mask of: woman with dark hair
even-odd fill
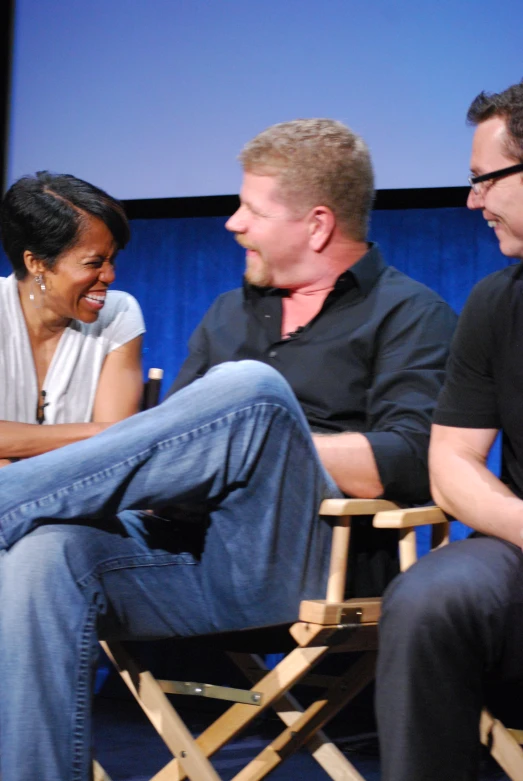
[[[0,227],[3,246],[15,273],[0,281],[0,467],[20,458],[33,456],[94,435],[113,423],[138,411],[142,391],[141,336],[145,329],[140,309],[134,297],[119,291],[107,291],[115,277],[114,263],[118,251],[124,248],[130,237],[127,219],[120,203],[98,188],[72,176],[41,172],[16,181],[6,194],[0,208]]]

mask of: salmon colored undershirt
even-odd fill
[[[309,323],[320,311],[326,298],[333,288],[333,286],[321,289],[306,291],[292,291],[288,297],[282,298],[282,324],[281,333],[283,338],[296,331],[299,327],[303,327]]]

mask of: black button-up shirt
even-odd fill
[[[385,496],[399,501],[421,503],[429,499],[427,452],[432,413],[443,379],[449,344],[457,316],[435,292],[385,264],[376,245],[371,245],[364,257],[340,276],[317,316],[291,337],[281,337],[282,297],[289,295],[286,290],[261,288],[248,285],[221,295],[209,309],[189,341],[189,353],[169,393],[187,385],[213,366],[229,360],[256,359],[271,365],[285,377],[294,391],[314,432],[333,433],[347,431],[364,433],[372,446]]]

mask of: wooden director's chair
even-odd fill
[[[272,707],[285,726],[283,731],[235,776],[235,781],[253,781],[263,778],[288,756],[304,745],[334,781],[364,781],[363,777],[322,731],[322,727],[373,679],[377,652],[377,628],[381,602],[380,598],[344,599],[352,516],[373,515],[373,527],[398,529],[399,537],[400,568],[403,572],[417,560],[415,527],[432,524],[432,550],[449,542],[449,521],[438,507],[403,509],[386,500],[332,499],[322,502],[320,513],[333,519],[333,542],[326,599],[301,602],[298,620],[288,629],[297,646],[272,670],[268,672],[262,659],[256,654],[228,650],[228,655],[253,685],[249,690],[230,689],[203,683],[156,680],[149,671],[140,668],[120,644],[103,642],[102,646],[136,699],[174,756],[150,781],[180,781],[186,777],[194,781],[218,781],[219,777],[209,761],[210,757],[268,708]],[[480,730],[481,740],[513,781],[523,781],[523,753],[513,734],[484,709],[481,719]],[[230,700],[235,703],[194,740],[165,694],[193,694]],[[344,674],[332,677],[308,675],[329,653],[363,652]],[[307,683],[307,675],[312,685],[321,684],[324,688],[318,698],[304,710],[289,691],[294,685]],[[110,781],[109,776],[95,762],[95,781]],[[239,636],[237,632],[220,635],[220,646],[227,649],[227,639]]]

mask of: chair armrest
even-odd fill
[[[351,516],[364,515],[373,515],[377,512],[398,509],[398,505],[390,501],[375,499],[328,499],[321,503],[319,511],[320,515],[334,517],[332,544],[326,600],[329,604],[342,602],[344,597],[350,536]]]
[[[386,528],[401,529],[418,526],[448,523],[449,519],[439,507],[435,506],[403,509],[397,509],[389,511],[377,511],[373,521],[374,528]]]
[[[319,515],[334,516],[373,515],[385,511],[399,510],[398,505],[388,500],[376,499],[341,498],[339,499],[328,499],[323,501],[320,506]]]
[[[333,521],[332,548],[325,604],[342,604],[344,596],[350,535],[351,516],[372,515],[374,528],[387,528],[399,530],[400,569],[404,571],[417,560],[416,543],[414,526],[433,525],[432,538],[432,548],[449,543],[449,522],[442,510],[435,506],[403,509],[393,502],[381,499],[342,498],[324,500],[320,506],[320,515],[340,519]]]
[[[417,561],[416,536],[415,527],[432,525],[432,534],[431,549],[436,549],[450,542],[450,528],[449,519],[439,507],[433,506],[388,511],[380,511],[373,517],[373,527],[383,529],[397,529],[399,533],[400,571],[405,571]]]

